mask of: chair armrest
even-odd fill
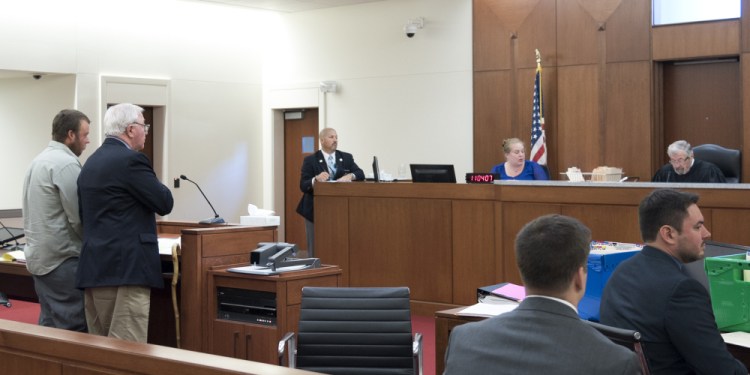
[[[281,339],[278,344],[278,365],[283,367],[283,359],[285,351],[285,346],[288,346],[288,368],[296,368],[296,340],[294,332],[287,332]]]
[[[422,337],[422,333],[415,333],[415,334],[412,346],[412,352],[416,362],[415,367],[415,374],[422,375],[423,373],[423,354]]]

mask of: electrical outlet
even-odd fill
[[[180,179],[178,178],[174,178],[173,183],[174,188],[179,188],[180,186]]]

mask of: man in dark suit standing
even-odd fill
[[[296,211],[305,218],[305,226],[307,238],[307,245],[308,257],[313,257],[314,231],[314,217],[313,200],[314,184],[329,181],[347,182],[364,180],[365,176],[363,170],[357,166],[351,154],[337,150],[338,138],[336,130],[332,128],[324,128],[319,135],[321,149],[304,159],[301,171],[300,188],[303,194]]]
[[[147,339],[150,301],[150,287],[163,288],[157,238],[155,214],[166,215],[173,209],[173,198],[169,189],[158,180],[146,156],[139,151],[143,149],[150,125],[144,123],[143,109],[132,104],[117,104],[106,111],[103,122],[106,138],[101,147],[94,152],[84,165],[78,179],[78,190],[84,235],[75,285],[84,290],[86,319],[89,333],[145,343]]]
[[[512,311],[483,321],[456,326],[451,333],[446,354],[445,375],[466,374],[637,374],[641,371],[635,352],[614,343],[579,318],[576,307],[584,294],[587,276],[587,260],[590,248],[591,231],[575,218],[558,215],[547,215],[536,219],[525,225],[516,237],[515,250],[517,264],[526,289],[526,297],[517,308]]]
[[[747,368],[729,353],[716,325],[709,294],[701,283],[687,274],[684,264],[704,258],[705,240],[712,236],[704,225],[704,219],[697,204],[699,198],[696,194],[664,189],[654,191],[641,201],[639,208],[639,220],[642,239],[646,244],[642,251],[619,265],[605,286],[600,307],[601,322],[608,325],[635,330],[641,333],[651,373],[656,374],[748,374]]]

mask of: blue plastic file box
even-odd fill
[[[602,292],[609,278],[620,263],[634,255],[640,251],[640,247],[630,250],[592,250],[589,255],[588,260],[588,273],[587,278],[586,291],[578,307],[579,315],[582,319],[594,321],[599,321],[599,307],[601,300]]]

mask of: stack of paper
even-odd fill
[[[26,262],[25,255],[23,250],[14,250],[16,251],[11,251],[7,252],[2,255],[2,261],[11,262],[13,261],[25,263]]]

